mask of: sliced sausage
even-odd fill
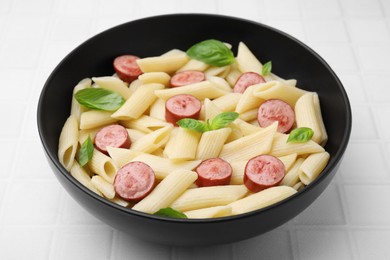
[[[232,172],[232,168],[230,164],[226,161],[220,158],[213,158],[202,161],[195,169],[198,175],[198,179],[196,180],[196,184],[201,187],[208,186],[226,185],[230,183]]]
[[[202,105],[200,100],[193,96],[188,94],[181,94],[172,97],[167,100],[165,106],[166,111],[165,116],[166,121],[171,123],[177,126],[176,122],[181,119],[185,118],[189,118],[198,119]]]
[[[136,60],[141,58],[133,55],[122,55],[114,59],[113,65],[116,72],[119,78],[123,81],[130,83],[136,79],[138,78],[138,76],[142,74],[142,72],[137,63]]]
[[[257,84],[266,82],[264,78],[259,74],[254,72],[245,72],[247,73],[243,73],[237,80],[232,91],[238,93],[242,93],[250,86]]]
[[[288,132],[292,127],[295,121],[295,115],[294,111],[291,106],[287,103],[281,100],[277,99],[266,100],[259,108],[257,118],[258,122],[261,127],[266,127],[270,125],[276,121],[278,121],[278,127],[277,131],[283,133]]]
[[[127,164],[122,167],[117,173],[114,180],[114,189],[117,195],[126,200],[134,201],[138,201],[147,196],[152,190],[154,186],[155,182],[155,174],[152,168],[148,165],[142,162],[135,161]]]
[[[184,71],[176,73],[170,80],[170,86],[173,87],[178,87],[187,85],[192,84],[206,80],[205,79],[205,74],[201,71],[191,70],[187,70],[189,71]]]
[[[264,189],[278,185],[281,182],[285,175],[285,167],[282,161],[274,156],[268,155],[259,155],[249,160],[246,165],[244,173],[244,177],[243,181],[246,186],[250,191],[254,192],[258,192]]]
[[[97,149],[103,153],[108,154],[107,149],[107,147],[124,148],[130,148],[131,144],[131,140],[130,139],[127,131],[126,128],[120,125],[114,124],[116,125],[111,125],[104,127],[97,132],[97,133],[94,140],[95,146]]]

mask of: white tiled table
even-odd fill
[[[390,72],[390,0],[203,0],[191,1],[169,0],[95,0],[41,0],[37,1],[19,0],[0,0],[0,113],[1,117],[0,138],[0,259],[211,259],[390,259],[390,85],[388,80]],[[36,120],[36,109],[39,93],[49,73],[66,54],[83,41],[101,31],[118,24],[146,16],[180,12],[192,12],[226,14],[258,21],[278,28],[296,37],[307,44],[325,58],[340,77],[350,97],[353,111],[353,130],[350,143],[340,170],[323,195],[304,212],[286,224],[264,235],[242,242],[214,247],[196,248],[185,248],[161,246],[137,240],[109,227],[96,219],[76,204],[58,183],[46,162],[37,133]]]

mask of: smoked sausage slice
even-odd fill
[[[294,111],[289,104],[281,100],[277,99],[271,99],[266,101],[259,107],[258,112],[257,118],[258,122],[261,127],[266,127],[270,125],[276,121],[278,121],[278,127],[277,131],[283,133],[288,132],[292,127],[295,121],[295,115]]]
[[[188,94],[179,94],[181,95],[176,95],[170,98],[166,101],[165,108],[165,117],[166,121],[171,123],[177,126],[176,122],[181,119],[185,118],[189,118],[198,119],[202,105],[200,100],[193,96]]]
[[[119,78],[123,81],[130,83],[136,79],[138,78],[138,76],[142,74],[142,72],[137,63],[136,60],[141,58],[133,55],[123,55],[116,58],[115,58],[113,63],[114,69],[116,72]]]
[[[104,127],[97,132],[97,133],[94,140],[95,146],[98,150],[105,154],[108,154],[107,149],[108,145],[109,147],[122,148],[130,148],[131,144],[131,140],[130,139],[127,131],[126,128],[120,125],[114,124],[116,125],[111,125]]]
[[[142,162],[135,161],[127,164],[122,167],[117,173],[114,180],[114,189],[117,195],[126,200],[133,201],[138,201],[148,195],[152,190],[154,186],[155,182],[155,174],[152,168],[148,165]]]
[[[232,168],[230,164],[226,161],[220,158],[211,158],[201,162],[195,169],[198,175],[198,179],[196,180],[196,184],[201,187],[208,186],[226,185],[230,183],[232,172]]]
[[[247,73],[243,73],[237,80],[234,86],[233,91],[233,92],[238,93],[244,93],[246,89],[250,86],[257,84],[266,82],[264,78],[259,74],[254,72],[245,72]]]
[[[249,160],[246,165],[244,173],[244,177],[243,181],[246,186],[250,191],[254,192],[258,192],[264,189],[278,185],[281,182],[285,175],[285,167],[282,161],[274,156],[268,155],[259,155]]]
[[[170,86],[173,87],[178,87],[192,84],[200,82],[205,80],[205,74],[201,71],[191,70],[187,70],[189,71],[184,71],[176,73],[170,80]]]

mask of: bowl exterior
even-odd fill
[[[326,63],[308,47],[288,35],[264,25],[232,17],[197,14],[179,14],[153,17],[134,21],[115,27],[100,34],[83,43],[62,60],[49,77],[42,91],[38,106],[38,128],[42,143],[49,163],[59,181],[73,198],[93,215],[112,226],[142,239],[170,245],[207,245],[233,242],[249,238],[264,233],[277,227],[294,217],[311,204],[326,188],[336,172],[348,143],[351,127],[351,114],[349,102],[344,89],[337,77]],[[145,214],[121,207],[102,198],[85,188],[67,172],[60,164],[57,157],[58,138],[62,127],[70,112],[70,104],[73,88],[80,80],[87,77],[111,75],[113,73],[112,62],[115,57],[127,53],[143,57],[159,55],[173,48],[185,50],[195,43],[210,38],[218,39],[233,44],[233,52],[240,41],[245,42],[259,59],[264,61],[273,60],[273,72],[285,78],[297,78],[299,87],[319,93],[322,112],[329,136],[329,140],[325,148],[331,155],[330,162],[320,177],[302,191],[282,202],[264,209],[237,216],[216,219],[196,220],[170,219]]]

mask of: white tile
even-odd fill
[[[0,102],[0,111],[10,111],[11,107],[12,109],[12,113],[2,113],[1,115],[3,122],[11,122],[0,128],[0,138],[8,138],[19,137],[21,132],[22,122],[24,117],[25,111],[25,105],[21,103],[11,103],[8,101],[6,102]]]
[[[365,71],[384,71],[388,72],[389,70],[388,62],[390,59],[390,51],[389,44],[380,43],[378,44],[369,44],[358,46],[355,48],[359,62],[361,68]]]
[[[58,228],[56,233],[54,235],[54,243],[51,252],[50,259],[63,260],[73,259],[94,260],[105,260],[110,258],[112,239],[112,229],[105,227],[83,227],[69,228],[63,227],[65,228]]]
[[[176,4],[176,8],[177,12],[182,13],[182,12],[197,13],[210,13],[214,14],[217,13],[217,1],[208,1],[202,0],[197,3],[195,3],[191,1],[177,1]],[[203,4],[200,3],[202,2]]]
[[[388,29],[385,21],[380,19],[348,19],[347,22],[348,28],[353,42],[360,43],[369,43],[386,42],[390,42],[390,33]]]
[[[5,14],[9,12],[10,11],[13,0],[3,0],[1,1],[0,2],[0,14]]]
[[[304,228],[296,230],[296,234],[299,254],[300,259],[314,259],[318,260],[325,259],[323,260],[334,259],[344,259],[342,260],[352,259],[350,246],[347,234],[341,230],[327,228],[321,229],[315,229]]]
[[[0,179],[4,179],[8,177],[12,174],[11,172],[13,168],[15,161],[14,159],[16,154],[17,148],[18,150],[19,140],[16,138],[8,138],[6,139],[0,139],[1,148],[0,153],[0,163],[2,170],[1,168],[0,175]]]
[[[175,7],[176,3],[175,0],[156,1],[152,0],[145,0],[136,2],[135,17],[141,17],[152,16],[171,13],[175,13]]]
[[[292,20],[282,19],[275,19],[274,17],[270,17],[264,22],[268,25],[275,28],[280,30],[304,42],[306,38],[305,39],[305,35],[302,21],[300,20],[296,20],[290,19]]]
[[[47,16],[40,16],[27,14],[25,15],[13,15],[9,17],[8,26],[7,24],[8,29],[6,32],[6,38],[9,39],[25,40],[32,41],[30,40],[39,41],[44,38],[47,28],[48,23],[49,25],[49,20]]]
[[[340,2],[342,6],[344,12],[346,16],[355,17],[379,17],[383,15],[378,1],[376,0],[342,0]]]
[[[292,259],[291,243],[288,231],[277,229],[251,239],[240,242],[233,244],[233,259],[243,260],[250,259]]]
[[[124,15],[122,15],[118,14],[120,15],[102,16],[100,19],[96,20],[91,31],[95,34],[99,33],[106,30],[118,25],[134,20],[136,19],[132,16]]]
[[[303,212],[296,217],[294,221],[296,224],[303,225],[341,225],[345,224],[345,217],[338,190],[335,184],[331,184],[320,196],[312,205]]]
[[[357,67],[353,53],[351,47],[347,44],[343,44],[339,43],[331,44],[333,43],[326,44],[320,43],[322,44],[312,44],[315,46],[311,47],[331,66],[333,70],[348,71],[355,71]]]
[[[384,155],[383,155],[381,147],[378,143],[370,142],[360,142],[358,143],[350,142],[342,160],[340,167],[340,174],[343,180],[347,181],[378,182],[382,181],[389,177],[387,173],[387,167]]]
[[[366,91],[368,94],[368,98],[375,103],[390,103],[390,89],[388,84],[387,83],[389,76],[388,78],[388,73],[384,72],[375,72],[371,73],[363,73],[362,75],[363,81]]]
[[[374,107],[374,109],[373,110],[376,121],[376,122],[378,125],[379,132],[381,136],[382,136],[386,139],[390,139],[390,130],[389,132],[390,126],[390,106],[388,105],[381,105]]]
[[[24,41],[16,40],[7,40],[4,44],[2,50],[0,47],[0,69],[6,68],[9,69],[32,69],[36,67],[40,52],[41,47],[39,41],[30,41],[27,45]]]
[[[62,224],[67,226],[70,225],[86,226],[93,225],[104,225],[102,222],[88,212],[80,205],[68,194],[67,193],[64,197],[63,204],[64,205],[60,213],[60,220],[59,218],[60,224]]]
[[[1,83],[6,89],[6,93],[0,95],[0,101],[5,101],[10,100],[23,102],[27,101],[31,91],[31,82],[33,78],[33,71],[30,69],[18,69],[1,69],[0,72]],[[19,80],[22,76],[23,80]]]
[[[49,0],[26,1],[24,0],[13,0],[12,11],[14,13],[22,15],[27,13],[40,15],[44,14],[48,14],[52,9],[54,5],[55,1]]]
[[[26,114],[24,120],[21,122],[23,127],[22,126],[21,132],[23,133],[23,137],[26,138],[36,138],[40,140],[39,137],[37,125],[37,103],[31,102],[33,103],[29,103],[25,106],[32,109],[26,109]]]
[[[234,0],[219,0],[218,3],[218,10],[219,14],[229,15],[231,16],[242,17],[250,20],[257,21],[261,20],[261,18],[260,14],[263,8],[262,9],[263,4],[261,1],[257,0],[247,0],[244,5],[240,1]]]
[[[305,24],[307,38],[312,42],[321,42],[325,43],[332,42],[339,43],[348,42],[348,36],[343,22],[341,19],[325,20],[315,20],[314,19],[306,23]]]
[[[50,229],[42,227],[8,227],[0,229],[0,258],[10,260],[26,259],[35,260],[41,260],[48,259],[49,255],[50,247],[51,243],[52,233]]]
[[[3,205],[2,201],[5,194],[6,188],[8,183],[9,182],[5,181],[0,180],[0,205]],[[1,206],[0,209],[0,213],[1,215],[2,208]]]
[[[390,251],[389,243],[390,239],[390,230],[355,230],[353,233],[357,246],[358,254],[361,260],[367,259],[384,260],[389,259]]]
[[[173,248],[172,259],[175,260],[187,259],[190,260],[200,259],[204,260],[223,259],[231,259],[231,246],[232,245],[229,244],[225,245],[210,246],[198,247],[177,247]]]
[[[305,17],[316,18],[328,18],[326,19],[339,17],[341,16],[341,12],[338,0],[302,0],[301,3],[301,7],[303,11],[303,13]]]
[[[41,68],[53,70],[61,61],[64,58],[75,48],[82,42],[76,41],[74,42],[53,42],[49,43],[43,49],[42,53]]]
[[[115,231],[115,236],[112,251],[112,259],[119,260],[127,260],[131,255],[131,259],[154,259],[165,260],[171,259],[171,247],[169,246],[161,245],[143,241],[119,231]]]
[[[58,191],[60,187],[57,181],[26,181],[22,180],[18,182],[15,181],[9,184],[8,191],[4,199],[3,223],[11,225],[49,225],[54,223],[56,219],[58,211],[60,199]],[[32,171],[31,174],[35,174]]]
[[[67,41],[72,40],[76,42],[77,41],[81,42],[86,40],[92,36],[90,32],[91,25],[92,19],[88,16],[77,16],[74,15],[70,16],[58,16],[55,21],[50,33],[50,40],[55,41]]]
[[[58,13],[64,14],[75,15],[83,15],[87,17],[90,16],[94,16],[94,13],[98,7],[98,5],[99,1],[93,0],[84,0],[82,1],[77,1],[77,8],[75,5],[75,1],[59,1],[56,7]]]
[[[102,15],[122,15],[126,14],[130,20],[133,15],[134,15],[136,9],[136,5],[137,1],[135,0],[115,0],[115,4],[110,0],[101,0],[97,11],[99,16]]]
[[[344,190],[346,201],[346,205],[349,212],[350,222],[356,225],[390,225],[390,207],[386,206],[390,204],[390,185],[360,184],[344,184]]]
[[[276,13],[278,17],[287,18],[299,18],[300,16],[300,12],[298,0],[265,0],[264,4],[265,5],[260,8],[264,8],[268,17],[275,17]]]
[[[389,18],[390,14],[390,1],[386,0],[380,0],[380,2],[384,11],[384,12]]]
[[[358,104],[366,101],[367,100],[367,96],[363,87],[363,83],[362,80],[358,74],[356,73],[342,72],[344,73],[338,73],[338,77],[339,77],[347,93],[349,99],[352,104],[352,108],[354,104]]]
[[[377,130],[376,132],[375,124],[373,120],[373,116],[368,106],[359,106],[355,105],[352,109],[352,127],[351,138],[352,140],[363,139],[374,139],[378,137]]]

